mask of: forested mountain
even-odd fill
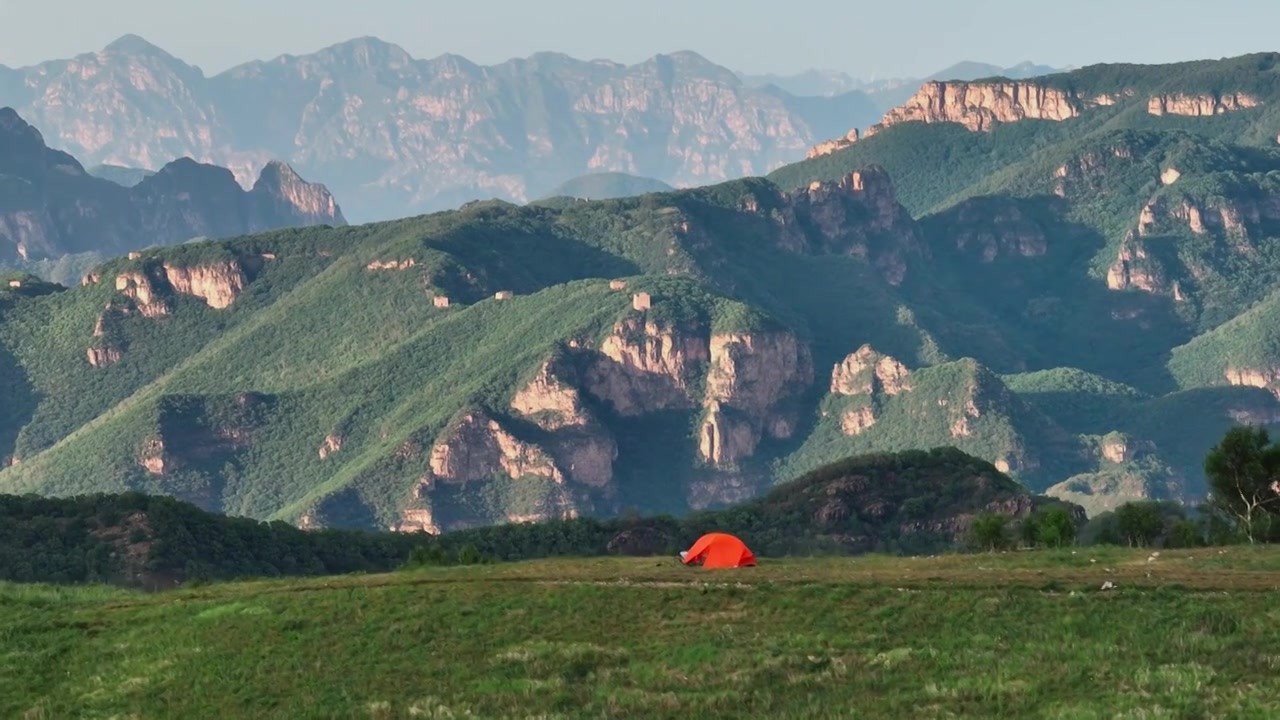
[[[626,509],[678,513],[736,503],[805,471],[858,452],[954,446],[992,463],[1032,490],[1068,498],[1095,512],[1141,496],[1192,501],[1204,493],[1202,457],[1231,423],[1280,420],[1280,363],[1271,337],[1280,254],[1280,155],[1266,129],[1275,104],[1272,55],[1171,67],[1097,66],[1032,82],[993,81],[922,90],[921,97],[964,98],[934,106],[923,100],[892,112],[882,129],[848,146],[762,178],[612,200],[551,199],[523,206],[493,201],[426,216],[354,227],[292,229],[150,251],[105,263],[68,291],[24,279],[0,291],[0,402],[10,410],[0,427],[0,492],[72,493],[134,489],[175,495],[211,510],[318,526],[453,530],[508,520],[616,513]]]

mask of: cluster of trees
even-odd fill
[[[105,582],[148,586],[149,579],[164,578],[169,585],[179,581],[303,575],[319,575],[394,569],[401,565],[414,547],[424,542],[424,538],[403,534],[332,530],[306,532],[284,522],[267,523],[213,514],[168,497],[128,493],[113,495],[103,494],[62,499],[27,496],[0,495],[0,580],[23,582]]]
[[[1078,530],[1067,512],[1060,508],[1044,508],[1015,526],[1007,516],[989,514],[977,517],[971,527],[971,544],[975,549],[990,550],[1012,547],[1059,547],[1072,544],[1091,545],[1122,545],[1142,547],[1192,547],[1280,541],[1280,444],[1273,443],[1265,427],[1233,427],[1205,457],[1204,468],[1210,492],[1205,503],[1191,508],[1171,501],[1132,502],[1096,516]]]

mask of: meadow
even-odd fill
[[[1132,718],[1275,717],[1280,711],[1280,607],[1280,554],[1272,548],[1237,547],[1184,550],[1090,548],[928,557],[761,558],[760,567],[718,571],[682,567],[674,558],[565,559],[417,569],[391,573],[203,585],[152,594],[89,586],[0,585],[0,716],[17,718],[310,717],[431,718],[709,717]]]

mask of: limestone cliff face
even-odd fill
[[[958,123],[972,131],[988,131],[997,123],[1015,122],[1028,119],[1062,121],[1078,117],[1089,108],[1116,104],[1127,94],[1101,94],[1090,96],[1030,81],[956,82],[931,81],[926,83],[902,105],[888,111],[879,123],[868,129],[861,137],[868,137],[888,127],[904,122]],[[822,143],[810,149],[809,157],[816,157],[843,149],[858,141],[859,134],[852,131],[843,138]]]
[[[914,387],[910,370],[896,359],[878,352],[867,343],[832,369],[830,388],[832,394],[859,398],[863,404],[845,409],[840,418],[842,433],[852,436],[860,434],[877,423],[877,398],[910,391]]]
[[[549,431],[565,427],[585,425],[593,419],[583,404],[580,391],[560,377],[556,367],[549,361],[542,365],[533,379],[516,393],[511,404],[512,409],[524,416],[531,418],[540,426]]]
[[[171,312],[170,298],[176,293],[199,298],[213,309],[224,309],[232,304],[248,284],[249,278],[243,263],[239,259],[193,266],[179,266],[167,262],[160,264],[148,261],[141,269],[122,272],[115,279],[115,289],[131,301],[132,306],[145,317],[157,317]]]
[[[133,306],[145,317],[156,317],[170,313],[169,307],[163,296],[157,292],[153,278],[148,273],[137,271],[127,271],[116,276],[115,285],[116,290],[133,302]]]
[[[1202,197],[1179,192],[1176,187],[1158,193],[1140,209],[1135,227],[1121,243],[1117,256],[1108,273],[1108,287],[1115,289],[1136,289],[1154,293],[1168,294],[1180,301],[1182,293],[1177,282],[1172,282],[1169,276],[1187,276],[1196,281],[1203,280],[1209,273],[1225,273],[1223,264],[1211,257],[1166,269],[1147,247],[1148,242],[1162,242],[1161,236],[1184,234],[1206,236],[1215,244],[1213,256],[1220,258],[1234,257],[1246,262],[1260,262],[1264,249],[1262,242],[1280,227],[1280,196],[1271,191],[1266,182],[1245,176],[1244,182],[1254,182],[1253,192],[1241,192],[1235,195]]]
[[[213,265],[206,265],[191,267],[183,267],[165,263],[163,267],[167,282],[175,292],[203,299],[211,308],[222,309],[230,306],[244,289],[248,281],[243,268],[237,260]]]
[[[763,422],[785,400],[806,388],[813,382],[813,368],[809,349],[790,332],[773,332],[718,334],[710,338],[710,367],[706,382],[706,403],[716,402],[738,408]]]
[[[1114,464],[1124,464],[1143,456],[1152,454],[1156,449],[1153,443],[1126,435],[1122,433],[1111,433],[1101,438],[1098,442],[1098,452],[1102,460]]]
[[[511,404],[512,409],[549,433],[548,450],[570,480],[598,489],[611,489],[613,480],[613,464],[619,452],[612,435],[587,407],[577,386],[577,373],[565,362],[547,361],[530,383],[518,391]]]
[[[793,411],[786,402],[811,384],[813,370],[809,349],[791,333],[778,331],[708,335],[701,331],[662,328],[639,316],[619,322],[594,354],[584,378],[584,388],[623,416],[634,416],[662,410],[703,407],[704,419],[699,435],[700,457],[715,465],[729,466],[751,455],[764,434],[779,438],[788,437],[795,426]],[[705,391],[701,397],[693,395],[690,382],[706,371]]]
[[[501,421],[480,410],[473,410],[461,415],[431,449],[428,473],[419,480],[410,503],[392,529],[402,531],[424,530],[435,533],[503,520],[517,522],[576,517],[583,510],[575,498],[581,496],[569,486],[576,483],[593,486],[598,490],[609,490],[616,449],[610,436],[583,415],[581,425],[554,424],[555,430],[549,443],[537,444],[516,437],[509,426],[510,421]],[[530,511],[518,513],[507,512],[505,518],[440,512],[438,498],[443,485],[458,485],[477,481],[526,482],[531,478],[539,478],[553,482],[555,488]],[[526,389],[521,394],[524,401],[533,401],[536,408],[548,403],[535,398],[540,393]],[[535,417],[543,417],[543,410],[535,410]]]
[[[107,256],[122,255],[140,245],[179,243],[195,237],[226,237],[282,227],[322,223],[337,225],[346,223],[339,208],[325,187],[304,182],[290,169],[279,163],[268,165],[252,191],[244,192],[228,170],[180,157],[130,189],[88,174],[74,157],[48,148],[41,134],[9,108],[0,108],[0,174],[14,177],[24,192],[6,194],[4,208],[0,213],[0,259],[55,259],[65,254],[95,251]]]
[[[996,124],[1032,120],[1064,121],[1076,118],[1091,109],[1125,102],[1135,94],[1131,88],[1119,92],[1090,94],[1062,88],[1051,87],[1040,81],[997,81],[974,82],[938,81],[927,82],[902,105],[889,110],[879,123],[860,133],[852,129],[846,136],[814,145],[807,154],[812,158],[836,152],[896,124],[911,122],[959,124],[974,132],[988,131]],[[1152,115],[1211,116],[1257,107],[1263,102],[1253,95],[1238,91],[1219,94],[1170,93],[1149,97],[1146,110]]]
[[[1140,290],[1145,292],[1162,294],[1169,291],[1170,287],[1165,270],[1158,259],[1148,253],[1142,241],[1129,236],[1122,242],[1116,259],[1107,271],[1107,287],[1113,290]]]
[[[794,410],[785,406],[787,402],[809,387],[813,381],[813,368],[809,349],[790,332],[764,332],[752,334],[725,334],[712,336],[710,342],[710,367],[707,376],[703,423],[699,433],[699,456],[715,466],[731,466],[753,454],[760,439],[766,434],[779,439],[789,437],[795,426]]]
[[[1266,389],[1280,398],[1280,367],[1256,367],[1252,368],[1228,367],[1224,372],[1224,376],[1227,383],[1232,385],[1254,387]]]
[[[906,366],[892,357],[878,352],[869,344],[865,344],[839,364],[834,367],[831,378],[830,393],[851,396],[882,393],[886,395],[895,395],[912,389],[911,372]]]
[[[1207,198],[1156,196],[1141,209],[1138,225],[1138,234],[1144,236],[1182,226],[1198,235],[1213,233],[1225,235],[1234,241],[1239,250],[1251,252],[1241,244],[1264,233],[1263,224],[1280,223],[1280,196],[1268,193],[1262,193],[1255,195],[1243,195],[1227,198],[1221,197]]]
[[[432,478],[443,482],[458,483],[488,479],[496,475],[502,475],[515,480],[530,476],[542,477],[558,483],[565,482],[564,474],[545,451],[536,446],[517,439],[496,420],[482,412],[475,411],[463,415],[450,433],[432,448],[430,460]]]
[[[1197,95],[1181,93],[1173,93],[1151,97],[1148,103],[1148,112],[1153,115],[1210,116],[1256,107],[1262,104],[1259,99],[1247,93],[1203,94]]]
[[[1114,104],[1118,98],[1113,95],[1083,97],[1074,92],[1031,82],[930,82],[923,85],[918,92],[903,105],[888,112],[880,124],[884,127],[903,122],[947,122],[960,124],[972,131],[988,131],[994,123],[1034,119],[1060,121],[1078,117],[1082,111],[1091,107]]]
[[[899,202],[892,180],[882,167],[873,165],[853,172],[836,182],[814,182],[808,187],[766,198],[747,197],[742,204],[742,211],[768,218],[774,224],[778,245],[789,252],[850,255],[868,260],[890,284],[899,285],[905,278],[911,259],[928,257],[928,249],[919,226]]]
[[[596,359],[586,373],[585,386],[592,395],[610,404],[619,415],[633,416],[664,409],[695,407],[697,399],[689,395],[689,382],[696,370],[710,359],[709,337],[676,329],[659,327],[656,323],[639,317],[632,317],[616,324],[611,334],[602,342]]]
[[[699,431],[698,442],[699,456],[705,461],[717,466],[731,466],[753,455],[760,437],[750,418],[743,415],[736,416],[726,412],[719,402],[713,401],[707,406],[705,418]]]

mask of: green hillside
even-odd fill
[[[1258,549],[1167,551],[1151,562],[1146,549],[1091,550],[901,558],[763,560],[756,568],[718,572],[680,566],[674,558],[612,558],[427,569],[393,574],[222,584],[148,595],[108,589],[0,585],[0,634],[18,643],[0,657],[0,713],[6,717],[212,716],[535,717],[623,716],[636,718],[904,716],[923,713],[961,717],[1105,717],[1150,715],[1266,717],[1276,715],[1279,683],[1258,652],[1280,638],[1271,614],[1278,569],[1274,552]]]
[[[126,187],[132,187],[154,174],[154,171],[111,164],[100,164],[86,169],[88,173],[94,176],[111,181]]]
[[[954,445],[997,464],[1037,491],[1100,467],[1086,436],[1133,430],[1135,397],[1066,384],[1051,402],[1033,388],[1007,388],[995,373],[1092,373],[1102,388],[1132,386],[1145,400],[1179,388],[1161,368],[1169,349],[1193,338],[1194,328],[1162,297],[1109,290],[1088,276],[1098,234],[1057,223],[1068,207],[1007,198],[975,198],[919,223],[895,201],[896,182],[870,167],[853,179],[792,193],[760,179],[626,199],[519,206],[478,202],[452,212],[358,227],[297,229],[159,249],[106,263],[69,290],[33,297],[17,294],[0,317],[0,360],[13,367],[3,389],[16,411],[2,419],[0,491],[62,495],[132,490],[172,495],[210,510],[314,526],[451,530],[515,519],[615,513],[625,508],[678,514],[740,501],[777,482],[852,453]],[[879,420],[867,433],[846,433],[839,418],[861,400],[826,397],[831,371],[866,344],[914,371],[915,391],[875,402]],[[1216,440],[1217,422],[1172,438],[1188,449],[1179,496],[1200,493],[1199,456]],[[635,294],[646,293],[650,308],[632,309]]]
[[[315,526],[450,531],[505,521],[637,512],[681,514],[739,503],[784,480],[850,454],[954,445],[1000,467],[1028,487],[1072,497],[1094,511],[1133,496],[1193,500],[1204,495],[1202,457],[1230,423],[1280,420],[1268,317],[1280,271],[1280,153],[1259,132],[1273,112],[1271,55],[1174,67],[1098,66],[1028,81],[1027,91],[1058,92],[1076,118],[999,121],[993,108],[977,132],[955,122],[897,122],[836,152],[755,179],[590,202],[561,196],[525,206],[477,201],[454,211],[356,227],[299,229],[151,250],[140,257],[111,259],[58,293],[11,293],[0,313],[1,390],[13,410],[0,420],[0,491],[57,494],[134,490],[172,495],[211,510]]]

